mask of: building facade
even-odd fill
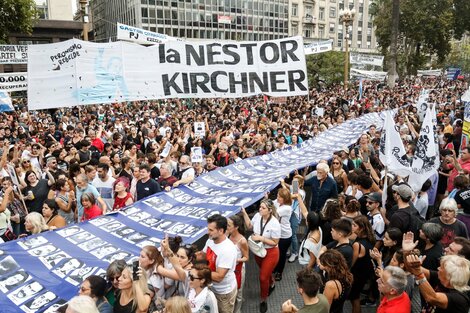
[[[335,50],[342,50],[344,46],[344,42],[346,33],[344,25],[340,21],[339,11],[346,9],[355,9],[356,13],[353,24],[349,28],[349,45],[352,51],[377,53],[377,45],[374,32],[373,20],[369,12],[369,8],[373,0],[289,0],[289,13],[290,17],[289,26],[289,36],[302,35],[305,43],[331,39]]]
[[[115,39],[117,22],[180,38],[191,39],[251,40],[266,40],[288,37],[289,13],[289,0],[129,0],[93,0],[90,2],[96,41],[107,41]]]
[[[73,20],[73,14],[72,1],[66,0],[35,0],[37,9],[39,13],[39,18],[45,20],[69,20],[69,21]]]

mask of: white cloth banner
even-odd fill
[[[375,55],[359,53],[352,52],[351,54],[350,52],[350,63],[353,64],[370,65],[382,67],[383,65],[384,56],[379,55]]]
[[[9,92],[14,91],[18,91],[27,90],[27,73],[25,72],[18,72],[16,73],[4,73],[0,74],[0,91],[7,91]]]
[[[152,45],[166,42],[171,41],[180,40],[180,39],[163,34],[154,32],[139,28],[119,23],[117,23],[117,40],[122,40],[129,41],[140,44]]]
[[[26,45],[0,45],[0,64],[18,64],[27,63],[28,59],[28,46]]]
[[[387,72],[375,71],[371,71],[361,70],[353,68],[351,68],[350,72],[350,76],[353,78],[361,78],[366,80],[381,81],[385,80],[387,76]]]
[[[461,100],[463,102],[470,102],[470,88],[462,95]]]
[[[427,89],[423,89],[421,92],[416,105],[418,110],[418,115],[420,122],[422,122],[425,116],[428,106],[428,104],[427,104],[430,92],[431,91]]]
[[[325,52],[333,50],[332,49],[333,40],[329,40],[327,41],[323,41],[309,44],[304,47],[305,53],[305,55],[316,54]]]
[[[428,108],[421,128],[418,140],[416,144],[416,150],[413,158],[411,167],[412,171],[408,182],[415,192],[419,191],[426,180],[436,173],[440,165],[440,157],[439,152],[438,139],[435,132],[435,128],[437,124],[436,112],[435,111],[435,105],[430,108]]]
[[[33,110],[81,105],[169,98],[234,98],[262,94],[270,96],[291,96],[306,95],[308,91],[305,57],[301,36],[290,38],[260,42],[200,42],[194,43],[174,41],[147,47],[125,42],[95,43],[74,39],[62,42],[44,45],[29,46],[28,77],[28,109]]]
[[[438,69],[434,70],[418,70],[417,72],[417,76],[441,76],[443,74],[443,70],[441,69]]]
[[[383,165],[387,167],[388,171],[392,172],[406,178],[411,172],[410,165],[406,157],[406,152],[398,130],[392,116],[392,111],[385,111],[385,120],[380,143],[379,154],[379,158]]]

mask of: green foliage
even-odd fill
[[[337,84],[343,82],[344,72],[344,67],[345,53],[336,51],[331,51],[323,53],[310,55],[306,56],[307,69],[309,84],[309,86],[314,87],[318,86],[319,82],[322,81],[328,86],[333,84]]]
[[[451,51],[446,60],[443,64],[439,64],[441,68],[442,66],[446,68],[449,67],[457,67],[461,68],[464,73],[470,73],[470,44],[459,44],[461,45],[454,44]]]
[[[460,38],[465,31],[470,31],[470,0],[400,0],[399,39],[399,59],[406,63],[397,66],[407,74],[412,74],[428,60],[424,55],[433,55],[437,56],[439,62],[443,62],[451,50],[451,43],[452,37]],[[387,55],[390,44],[392,19],[391,15],[392,9],[392,0],[374,0],[371,6],[371,14],[373,15],[376,28],[376,32],[377,41],[384,54]]]
[[[37,14],[35,0],[0,0],[0,43],[6,43],[8,35],[13,32],[19,32],[31,34]]]

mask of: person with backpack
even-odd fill
[[[424,222],[424,219],[420,216],[418,212],[414,207],[411,201],[414,195],[414,193],[410,186],[405,183],[403,183],[396,185],[392,186],[393,196],[397,203],[398,209],[390,218],[389,228],[395,227],[399,229],[404,233],[406,233],[410,231],[414,233],[416,238],[420,237],[419,236],[419,230]]]

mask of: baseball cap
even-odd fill
[[[401,197],[402,198],[409,201],[413,197],[414,193],[410,186],[409,186],[406,184],[399,184],[401,185],[396,185],[392,186],[392,190],[398,193]]]
[[[374,193],[370,193],[366,195],[366,198],[372,201],[381,203],[382,201],[382,193],[380,192],[372,192]]]

